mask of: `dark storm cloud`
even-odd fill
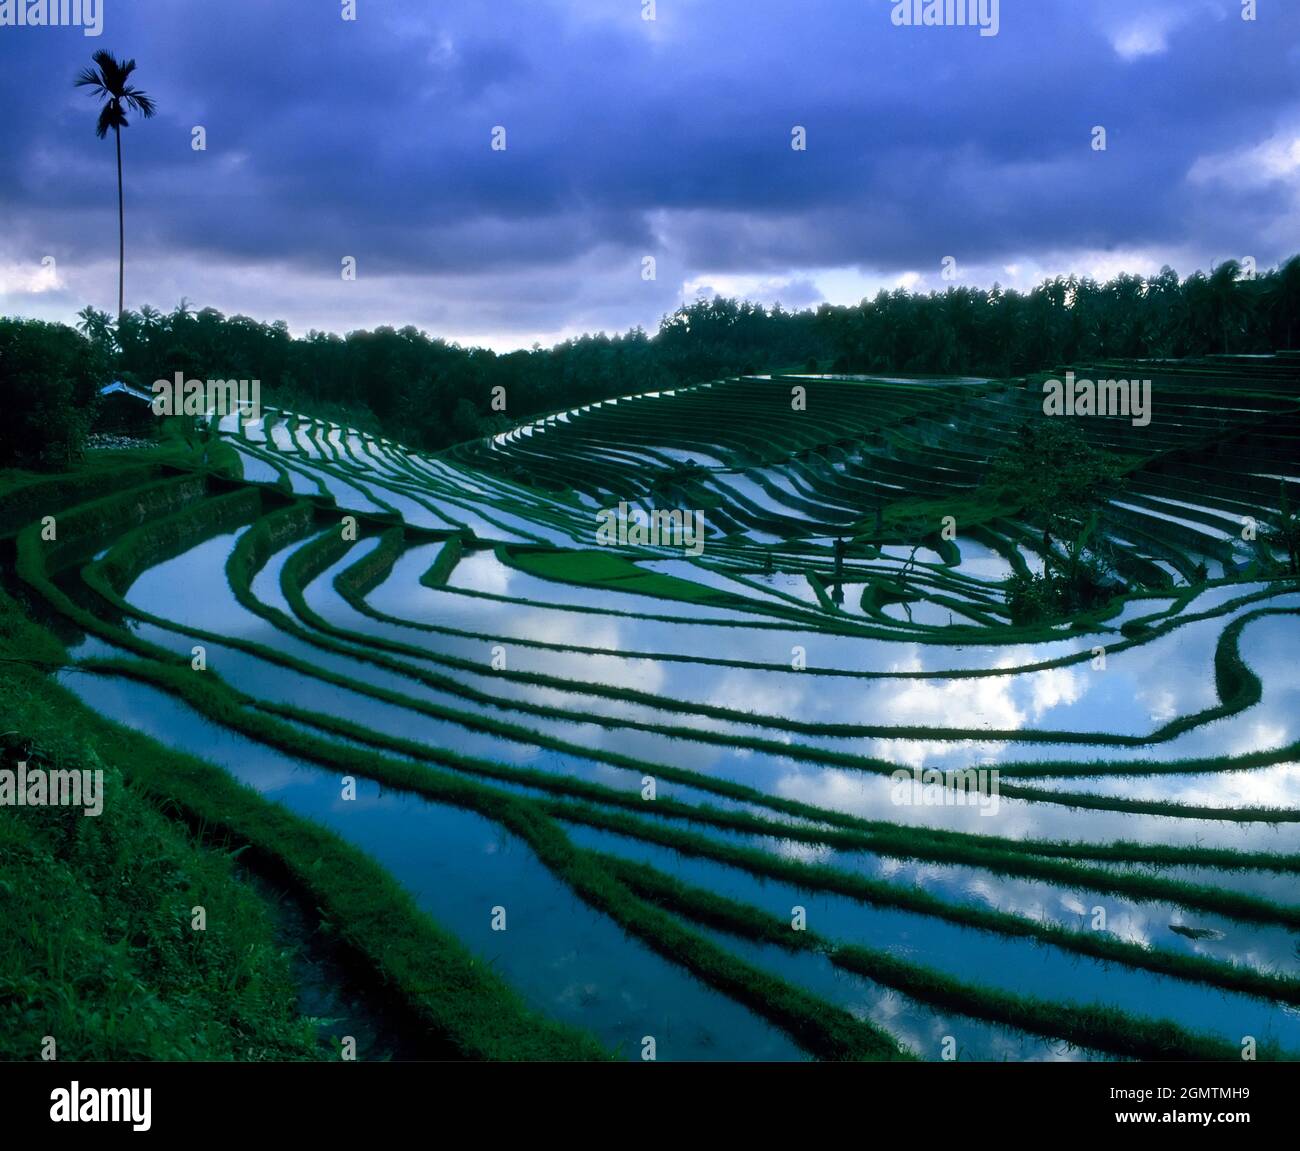
[[[644,22],[640,0],[412,3],[358,0],[356,22],[341,20],[339,4],[229,0],[221,4],[105,0],[103,36],[89,39],[76,29],[0,28],[1,265],[33,266],[55,253],[68,283],[89,291],[116,256],[113,147],[93,137],[94,106],[70,81],[97,47],[137,57],[139,83],[160,101],[160,116],[125,132],[131,297],[168,305],[164,291],[258,315],[286,315],[296,327],[387,321],[460,325],[448,333],[543,333],[654,322],[687,284],[751,277],[801,303],[817,300],[816,270],[856,268],[879,279],[934,269],[945,254],[982,268],[1077,252],[1189,253],[1206,261],[1250,252],[1263,264],[1288,254],[1285,224],[1297,211],[1295,170],[1239,181],[1216,159],[1238,153],[1249,167],[1259,146],[1300,136],[1297,75],[1300,5],[1263,2],[1257,23],[1242,22],[1238,0],[1141,1],[1001,0],[999,36],[986,38],[969,28],[894,28],[890,0],[662,0]],[[373,283],[349,297],[339,291],[339,260],[350,254]],[[0,293],[0,309],[34,310],[20,286]],[[1108,151],[1090,149],[1092,126],[1107,127]],[[191,127],[207,129],[208,151],[190,150]],[[641,256],[658,258],[658,279],[641,280]],[[790,149],[793,126],[807,129],[807,152]],[[507,130],[506,152],[489,148],[494,125]]]

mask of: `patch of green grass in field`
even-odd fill
[[[496,554],[502,563],[542,579],[670,600],[689,602],[714,607],[747,608],[750,602],[735,594],[670,575],[644,570],[626,556],[610,551],[588,550],[549,551],[514,547],[499,547]]]
[[[421,575],[419,582],[426,587],[435,588],[445,586],[453,570],[463,555],[464,545],[460,537],[456,536],[449,539],[442,545],[437,556],[426,572]],[[378,551],[383,554],[382,546]],[[359,595],[365,593],[358,590]]]

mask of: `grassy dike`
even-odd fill
[[[419,581],[423,586],[434,588],[445,586],[453,570],[463,554],[464,548],[463,540],[457,536],[447,540],[429,569],[421,575]],[[377,550],[390,566],[392,561],[388,558],[395,539],[391,534],[386,534],[385,541]],[[398,542],[403,538],[399,529],[395,538]]]

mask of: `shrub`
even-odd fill
[[[1013,624],[1024,625],[1054,620],[1097,607],[1107,602],[1121,587],[1112,579],[1109,567],[1103,560],[1089,553],[1080,556],[1061,570],[1046,569],[1042,574],[1016,574],[1008,583],[1006,599]]]

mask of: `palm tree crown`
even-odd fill
[[[129,108],[148,119],[155,114],[155,105],[147,94],[127,83],[136,66],[136,60],[119,61],[108,50],[99,50],[92,58],[96,66],[83,69],[75,82],[75,86],[91,87],[91,95],[106,99],[97,123],[96,133],[99,138],[104,138],[109,130],[129,126],[125,111]]]

